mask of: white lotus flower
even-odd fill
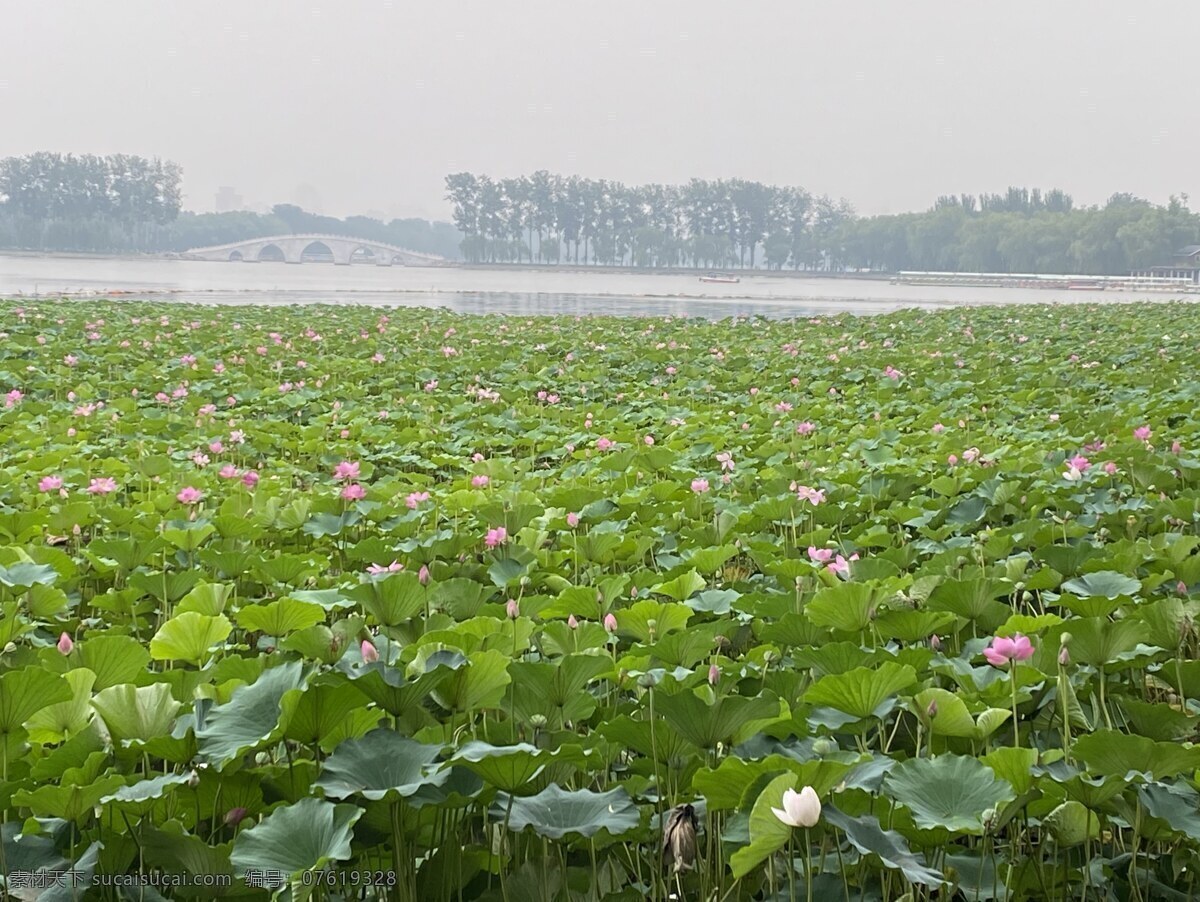
[[[791,789],[786,790],[782,799],[783,809],[771,808],[773,814],[782,822],[793,827],[812,827],[818,822],[821,812],[821,805],[818,795],[811,786],[806,786],[798,793]]]

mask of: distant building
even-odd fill
[[[233,187],[221,186],[215,195],[214,210],[218,213],[234,212],[246,209],[243,198]]]
[[[1194,284],[1200,284],[1200,245],[1190,245],[1176,251],[1173,255],[1170,263],[1132,272],[1132,276],[1142,278],[1152,278],[1176,281],[1185,281]]]

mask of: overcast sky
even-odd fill
[[[232,186],[250,203],[302,202],[334,216],[365,212],[447,218],[443,176],[458,169],[510,176],[542,168],[633,183],[741,176],[846,198],[865,214],[927,208],[939,193],[1000,191],[1010,184],[1064,188],[1085,204],[1124,190],[1161,202],[1181,191],[1200,199],[1200,110],[1193,109],[1192,43],[1200,31],[1200,3],[1188,0],[588,0],[0,0],[0,157],[42,150],[163,156],[183,165],[187,208],[211,211],[218,187]]]

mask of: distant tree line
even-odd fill
[[[1062,190],[1011,188],[1004,194],[944,196],[925,212],[859,218],[848,203],[810,194],[802,188],[773,186],[745,180],[692,180],[684,185],[635,185],[541,172],[504,180],[463,172],[447,176],[446,186],[455,224],[462,233],[462,254],[470,262],[519,262],[642,267],[764,268],[825,271],[914,270],[1117,274],[1168,262],[1174,249],[1200,241],[1200,217],[1187,209],[1186,197],[1173,198],[1165,208],[1126,194],[1115,194],[1105,205],[1081,208]]]
[[[461,236],[451,224],[399,218],[386,222],[359,215],[342,219],[317,215],[290,204],[276,205],[270,214],[247,212],[200,214],[181,211],[181,168],[175,163],[132,156],[67,155],[43,152],[0,160],[0,248],[41,251],[72,251],[102,253],[172,252],[278,234],[317,232],[371,239],[456,259]]]

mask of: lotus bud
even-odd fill
[[[938,715],[938,708],[936,700],[931,700],[926,708],[925,712],[928,719],[932,720]]]
[[[1063,666],[1066,666],[1070,661],[1069,649],[1065,645],[1060,648],[1058,655],[1058,663]]]
[[[430,578],[430,572],[428,566],[422,565],[418,573],[418,578],[421,585],[428,585]]]
[[[825,757],[838,751],[839,747],[835,740],[827,736],[823,736],[815,740],[812,747],[814,754],[820,757]]]
[[[509,619],[517,619],[519,612],[519,605],[517,601],[513,599],[509,599],[506,604],[506,614]]]
[[[196,789],[200,783],[199,771],[193,770],[188,774],[187,785],[192,789]]]
[[[993,807],[984,811],[981,817],[982,822],[985,833],[990,833],[992,825],[995,821],[997,814],[996,809]]]
[[[59,652],[64,655],[69,655],[74,647],[74,644],[70,636],[66,632],[62,632],[56,646]]]
[[[10,654],[16,651],[17,647],[16,643],[10,641],[5,644],[3,651],[4,654]]]
[[[260,767],[269,765],[271,762],[271,758],[269,754],[265,752],[258,752],[255,756],[255,765]]]
[[[615,633],[618,625],[615,616],[611,613],[606,614],[603,620],[603,625],[606,631],[610,633]]]
[[[938,635],[935,634],[930,637],[929,642],[930,648],[935,652],[941,651],[942,641]]]
[[[573,630],[577,630],[579,623],[575,616],[572,613],[568,618],[567,623],[568,627]]]
[[[247,809],[243,807],[234,807],[228,811],[224,819],[225,826],[236,826],[247,816]]]
[[[364,663],[370,664],[379,660],[379,655],[375,646],[368,640],[363,640],[360,647],[361,653]]]
[[[708,681],[710,685],[715,686],[719,680],[720,674],[720,668],[714,663],[710,665],[708,676]]]

